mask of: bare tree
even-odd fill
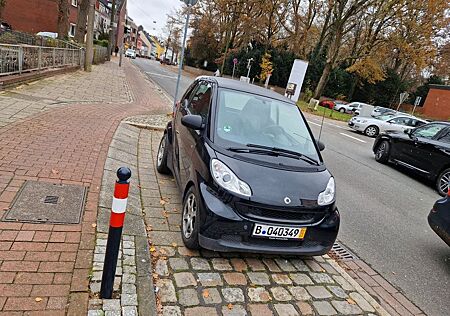
[[[81,0],[79,1],[78,10],[78,14],[76,31],[75,35],[74,40],[79,43],[84,43],[85,39],[86,25],[87,21],[87,17],[89,6],[89,0]]]
[[[58,38],[61,39],[65,39],[68,35],[69,22],[68,21],[69,8],[69,4],[67,0],[58,0],[58,13],[57,26]]]

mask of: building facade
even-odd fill
[[[97,40],[101,34],[109,34],[109,30],[111,18],[111,10],[110,8],[107,0],[98,0],[96,4],[95,10],[94,31],[94,36]]]
[[[450,120],[450,86],[446,85],[430,85],[430,89],[427,96],[423,107],[422,112],[425,116],[441,120]]]

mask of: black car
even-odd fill
[[[183,206],[181,227],[183,240],[186,246],[193,249],[201,247],[217,251],[244,251],[248,252],[317,255],[327,253],[336,239],[340,222],[340,217],[335,202],[335,180],[325,166],[319,151],[325,145],[315,141],[303,115],[294,102],[272,91],[238,81],[217,77],[199,77],[188,89],[175,109],[173,119],[167,126],[160,144],[157,159],[157,168],[160,173],[172,172],[183,196]]]
[[[390,132],[384,134],[380,134],[376,139],[373,146],[373,151],[378,162],[385,163],[390,161],[407,168],[424,177],[434,182],[437,190],[440,195],[445,196],[448,191],[448,185],[450,178],[450,122],[434,122],[412,129],[408,129],[404,133]]]
[[[450,196],[447,195],[445,198],[440,199],[436,201],[433,207],[428,216],[428,222],[430,226],[440,238],[450,246]]]

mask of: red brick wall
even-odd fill
[[[12,26],[13,30],[21,31],[31,33],[36,33],[41,31],[52,32],[57,32],[57,0],[8,0],[5,7],[1,18]],[[70,12],[69,17],[69,22],[75,24],[77,20],[77,13],[78,9],[72,6],[70,0],[67,0],[69,3]]]
[[[423,109],[423,114],[428,117],[443,120],[450,120],[450,89],[445,89],[433,88],[431,87],[427,96]]]

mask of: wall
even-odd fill
[[[443,120],[450,120],[450,86],[438,85],[430,85],[430,89],[424,104],[423,109],[423,114],[428,117]]]

